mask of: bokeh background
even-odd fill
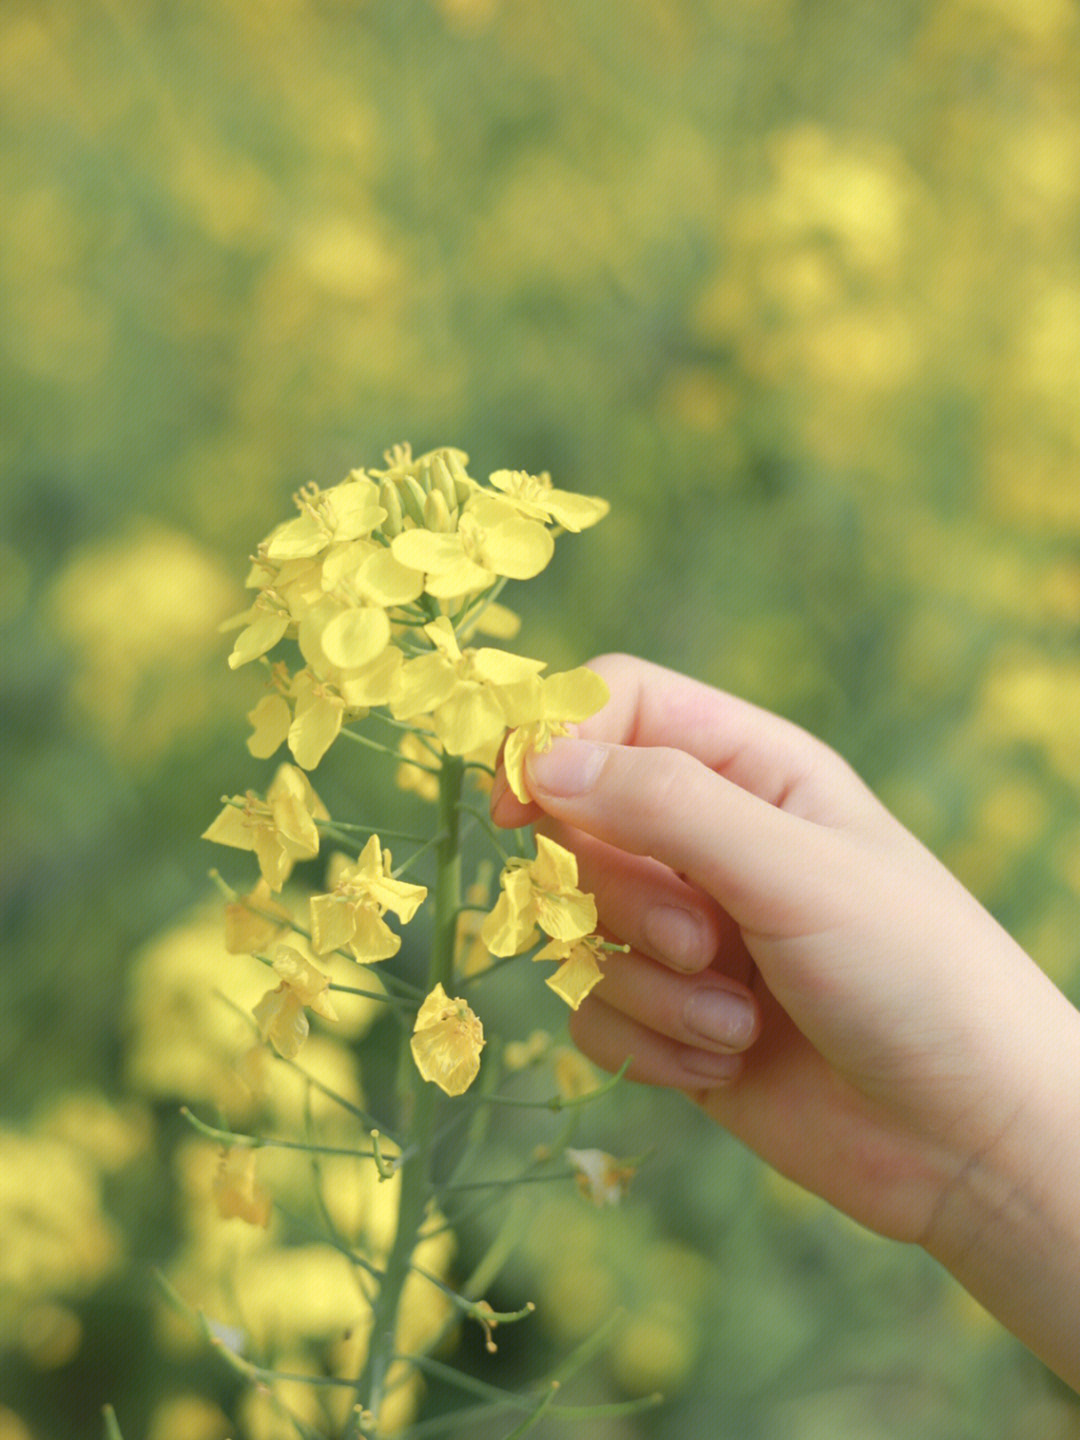
[[[285,1435],[162,1310],[150,1270],[189,1274],[226,1250],[206,1209],[206,1157],[176,1117],[179,1103],[217,1095],[212,992],[223,967],[201,833],[222,795],[266,778],[242,746],[256,682],[228,673],[217,622],[241,606],[244,559],[306,481],[330,484],[400,440],[467,449],[475,468],[549,469],[560,486],[608,496],[612,517],[563,545],[550,572],[512,598],[526,614],[521,649],[568,666],[603,648],[636,651],[781,710],[834,744],[1075,997],[1080,990],[1080,8],[1071,0],[261,0],[6,0],[0,12],[0,348],[3,997],[0,1033],[0,1438],[98,1437],[110,1401],[128,1440],[208,1440]],[[651,1153],[622,1208],[601,1214],[565,1191],[532,1200],[522,1249],[492,1299],[541,1304],[533,1330],[506,1332],[497,1375],[513,1379],[622,1305],[625,1315],[588,1376],[590,1397],[621,1399],[660,1385],[669,1401],[643,1419],[594,1423],[591,1436],[789,1438],[1080,1436],[1077,1401],[920,1255],[872,1238],[773,1177],[674,1098],[623,1088],[589,1118],[591,1142],[619,1154]],[[261,1280],[261,1305],[295,1350],[327,1342],[318,1257],[293,1248],[287,1279]],[[347,1089],[352,1059],[328,1034],[320,1064]],[[502,1019],[525,1035],[536,1015],[533,992]],[[461,1364],[495,1364],[463,1337]]]

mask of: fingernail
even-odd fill
[[[594,783],[606,758],[607,747],[589,742],[576,740],[555,741],[551,749],[544,752],[530,752],[525,758],[530,790],[558,797],[570,797],[587,791]]]
[[[745,997],[735,992],[715,987],[698,987],[686,1000],[683,1012],[683,1020],[689,1030],[707,1042],[722,1045],[734,1050],[743,1049],[750,1041],[755,1023],[755,1013],[753,1003]]]
[[[687,909],[666,905],[657,907],[647,913],[642,923],[642,929],[648,955],[677,969],[688,972],[699,970],[707,964],[710,958],[706,926],[699,916]]]

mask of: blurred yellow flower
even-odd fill
[[[481,1023],[465,1001],[448,997],[442,985],[438,983],[420,1007],[411,1041],[411,1049],[418,1070],[425,1080],[437,1084],[447,1095],[456,1096],[468,1089],[478,1073],[484,1038]]]
[[[274,947],[272,958],[274,971],[281,977],[281,983],[262,998],[253,1010],[263,1041],[269,1040],[278,1054],[287,1059],[295,1058],[309,1032],[307,1008],[326,1019],[336,1021],[338,1016],[326,992],[331,980],[289,945],[279,944]]]
[[[329,814],[301,770],[285,764],[277,772],[264,801],[252,792],[232,798],[201,838],[256,853],[262,875],[273,891],[281,890],[296,860],[313,858],[318,853],[319,843],[316,820],[329,820]]]
[[[568,727],[589,717],[604,707],[610,698],[608,687],[601,677],[585,666],[573,670],[541,678],[539,682],[541,714],[535,721],[510,730],[506,738],[503,761],[508,782],[515,796],[525,804],[531,800],[524,779],[524,761],[529,750],[544,751],[549,749],[554,738],[570,733]]]
[[[355,864],[342,866],[331,892],[311,897],[310,907],[313,950],[319,955],[347,947],[359,962],[366,964],[386,959],[397,953],[402,942],[381,917],[390,910],[405,924],[411,920],[427,895],[426,887],[395,879],[391,872],[391,854],[383,851],[377,835],[372,835]]]
[[[252,1147],[230,1147],[222,1152],[213,1184],[213,1194],[218,1211],[223,1219],[238,1218],[264,1229],[268,1227],[272,1211],[272,1200],[268,1192],[259,1184],[256,1174],[256,1153]]]
[[[598,918],[594,898],[577,889],[577,861],[574,854],[543,835],[537,835],[537,857],[532,860],[512,859],[504,869],[500,878],[502,892],[493,910],[484,923],[480,934],[493,955],[506,956],[522,953],[535,943],[537,926],[552,939],[564,941],[578,940],[595,930]]]
[[[267,950],[286,931],[292,928],[291,912],[273,898],[268,882],[261,877],[251,892],[225,905],[224,944],[230,954],[252,954]]]

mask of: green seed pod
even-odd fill
[[[397,487],[391,480],[384,480],[380,486],[380,504],[386,512],[386,517],[381,526],[383,533],[390,540],[402,531],[404,515]]]
[[[455,524],[443,495],[437,490],[433,490],[426,498],[424,509],[425,524],[427,529],[441,533],[451,533],[455,528]]]

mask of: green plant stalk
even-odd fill
[[[368,1357],[357,1385],[359,1404],[354,1413],[354,1433],[359,1433],[362,1411],[377,1421],[389,1370],[395,1355],[395,1337],[401,1298],[432,1191],[431,1164],[435,1133],[437,1087],[423,1080],[406,1050],[403,1056],[412,1109],[409,1138],[410,1158],[403,1164],[397,1229],[375,1303]],[[444,756],[440,776],[433,931],[427,982],[427,994],[440,982],[445,988],[452,979],[457,917],[461,901],[461,861],[459,841],[460,800],[465,766],[459,757]]]

